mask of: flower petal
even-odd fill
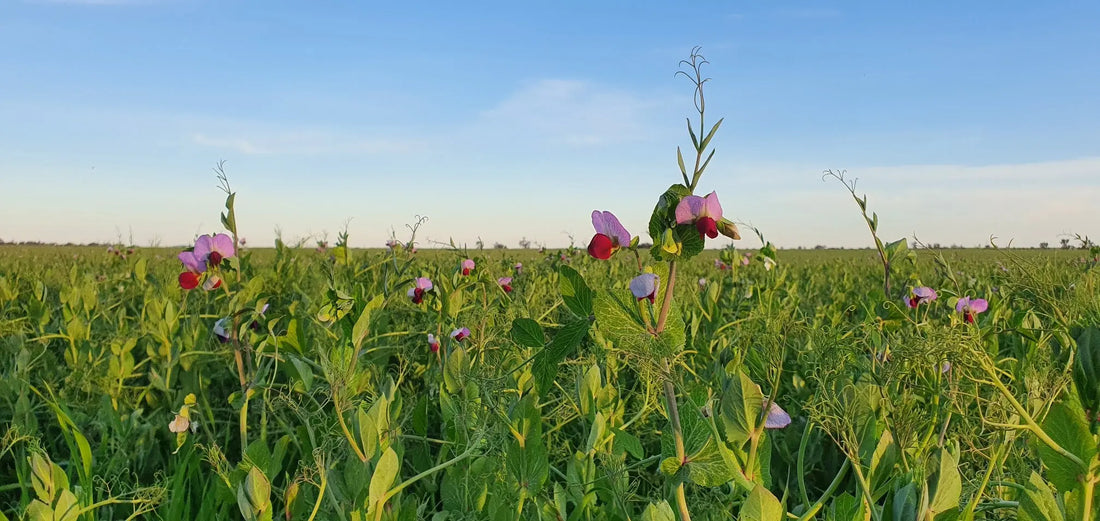
[[[196,273],[201,273],[206,270],[205,261],[196,256],[194,252],[184,251],[179,254],[178,258],[185,267],[190,271]]]
[[[205,262],[209,255],[213,249],[213,238],[207,235],[202,235],[197,238],[193,251],[194,255]]]
[[[705,202],[702,197],[691,195],[682,197],[675,210],[675,215],[677,224],[688,224],[693,222],[700,215],[704,208]]]
[[[654,298],[659,284],[659,280],[658,276],[652,273],[644,273],[632,279],[629,285],[631,291],[636,299]]]
[[[592,212],[592,222],[596,232],[604,235],[611,239],[616,246],[621,247],[625,247],[629,245],[631,241],[631,237],[629,233],[613,213],[606,211],[597,211]]]
[[[221,254],[223,258],[230,258],[235,256],[235,249],[233,240],[228,234],[220,233],[213,237],[212,242],[212,251],[216,251]]]
[[[969,302],[970,311],[973,313],[982,313],[988,309],[988,302],[984,299],[974,299]]]
[[[722,219],[723,211],[718,199],[717,193],[713,191],[705,197],[703,206],[702,215],[712,218],[716,221]]]
[[[772,429],[787,427],[791,422],[791,416],[776,403],[772,401],[769,405],[767,416],[765,420],[765,428]]]
[[[596,259],[605,260],[610,258],[614,250],[614,245],[612,240],[607,235],[600,233],[596,233],[591,240],[587,248],[588,254]]]
[[[195,289],[199,283],[199,277],[197,273],[190,271],[184,271],[178,277],[178,281],[181,288],[187,290]]]
[[[970,300],[969,296],[964,296],[966,297],[961,298],[957,301],[956,308],[956,312],[963,312],[970,307]]]

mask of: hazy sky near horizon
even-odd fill
[[[211,169],[222,159],[236,192],[240,233],[256,246],[270,245],[277,228],[287,240],[335,235],[347,224],[354,246],[378,246],[421,214],[430,217],[417,238],[423,241],[516,245],[522,237],[550,246],[588,243],[592,209],[613,210],[632,233],[642,235],[656,197],[679,178],[675,147],[691,148],[683,118],[693,115],[692,86],[674,71],[696,44],[706,57],[708,121],[726,118],[713,143],[718,150],[699,190],[717,190],[728,218],[755,226],[780,247],[871,245],[857,207],[839,182],[822,182],[823,169],[846,169],[879,217],[883,238],[916,237],[925,242],[963,245],[1056,243],[1063,234],[1100,234],[1100,2],[924,2],[909,6],[878,2],[422,2],[416,3],[175,0],[0,0],[0,239],[81,242],[189,243],[197,234],[217,231],[223,198]]]

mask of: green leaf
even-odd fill
[[[902,238],[884,245],[884,250],[886,254],[887,261],[892,262],[893,260],[905,255],[908,250],[906,238]]]
[[[669,476],[674,476],[680,470],[681,466],[680,460],[673,456],[662,459],[660,466],[661,472]]]
[[[578,407],[582,416],[590,418],[596,410],[598,395],[602,389],[602,376],[598,364],[593,364],[583,373],[579,375],[577,389]]]
[[[253,466],[245,478],[238,486],[237,494],[238,506],[245,519],[249,521],[257,521],[271,518],[272,508],[270,501],[270,494],[271,490],[270,483],[259,467]]]
[[[377,295],[365,305],[353,328],[352,335],[353,346],[358,349],[369,332],[370,322],[370,318],[373,311],[382,307],[384,300],[383,295]]]
[[[956,458],[948,451],[941,449],[940,456],[939,469],[930,488],[932,490],[929,508],[935,516],[958,506],[962,490],[962,483]]]
[[[750,493],[741,510],[739,520],[744,521],[781,521],[786,513],[782,505],[776,497],[766,488],[759,484],[757,484]]]
[[[893,519],[898,521],[909,520],[915,520],[917,516],[917,503],[919,499],[919,493],[915,483],[910,482],[896,490],[893,499],[893,505],[892,509],[893,515]]]
[[[747,441],[755,430],[761,414],[764,397],[758,385],[742,372],[738,372],[738,376],[729,378],[725,382],[719,403],[718,417],[724,429],[724,434],[727,440],[735,447],[739,447]]]
[[[1089,410],[1100,407],[1100,328],[1091,326],[1083,329],[1076,339],[1077,349],[1076,365],[1074,373],[1076,384],[1082,400]]]
[[[650,503],[644,511],[641,517],[641,521],[676,521],[675,513],[667,501],[662,501],[658,503]]]
[[[697,137],[693,129],[692,124],[690,118],[685,118],[687,122],[687,126],[693,145],[697,149],[695,150],[700,150],[699,142]]]
[[[1053,404],[1041,427],[1050,438],[1064,449],[1085,462],[1091,461],[1097,450],[1097,442],[1089,431],[1082,406],[1072,385],[1060,401]],[[1038,453],[1042,462],[1047,468],[1047,478],[1059,491],[1069,491],[1079,484],[1078,477],[1087,471],[1072,460],[1054,450],[1041,441],[1036,441]]]
[[[565,304],[576,316],[586,318],[593,314],[593,293],[579,273],[569,266],[563,265],[559,267],[559,280],[560,290]]]
[[[615,454],[622,454],[624,451],[639,460],[644,459],[644,452],[643,447],[639,439],[633,435],[623,430],[616,428],[611,428],[615,438],[612,443],[612,449]]]
[[[690,480],[699,486],[718,486],[728,482],[734,478],[733,456],[715,437],[708,420],[702,416],[700,409],[690,398],[686,398],[678,405],[683,440]],[[671,421],[662,433],[662,454],[675,456],[675,442]]]
[[[512,321],[511,338],[518,344],[522,346],[535,348],[544,346],[544,334],[542,328],[535,320],[528,318],[517,318]]]
[[[449,354],[445,362],[443,371],[444,383],[449,393],[457,393],[465,388],[466,356],[465,350],[457,345]]]
[[[1036,472],[1032,471],[1023,494],[1019,496],[1019,506],[1016,518],[1020,521],[1064,521],[1065,519],[1056,499],[1054,492],[1051,488]]]
[[[538,389],[544,394],[550,390],[554,379],[556,377],[559,364],[567,357],[576,351],[587,334],[591,323],[586,319],[574,319],[561,328],[547,346],[535,356],[532,366],[532,372],[535,376]]]
[[[383,453],[378,462],[370,481],[369,490],[369,503],[368,516],[383,506],[382,502],[389,491],[399,473],[400,467],[400,461],[395,451],[391,448],[387,448]]]
[[[650,218],[648,227],[648,231],[654,245],[659,245],[665,229],[671,228],[675,226],[675,209],[682,197],[690,194],[690,190],[685,185],[679,184],[674,184],[669,187],[658,199]]]
[[[724,120],[724,117],[716,122],[703,140],[699,147],[700,150],[705,150],[714,136],[716,132]]]
[[[625,290],[609,291],[597,293],[594,309],[598,325],[604,336],[618,347],[638,355],[650,357],[659,357],[671,355],[682,349],[686,340],[685,326],[678,306],[672,305],[665,324],[665,329],[658,337],[650,333],[643,324],[636,299]],[[655,325],[656,317],[652,318],[650,323]],[[659,307],[654,305],[655,316]]]

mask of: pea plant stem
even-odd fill
[[[676,456],[681,465],[687,463],[682,431],[675,390],[672,374],[672,366],[667,356],[664,361],[664,387],[666,402],[669,418],[672,424]],[[655,334],[660,335],[665,327],[673,296],[673,290],[675,283],[676,263],[673,259],[669,264],[669,272]],[[690,521],[690,515],[687,505],[684,482],[677,484],[676,497],[681,520]]]

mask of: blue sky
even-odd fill
[[[429,216],[419,240],[516,244],[522,237],[550,246],[588,242],[591,209],[612,210],[635,234],[642,234],[656,196],[679,179],[674,147],[690,146],[683,119],[693,113],[691,85],[673,73],[695,44],[708,59],[707,118],[726,118],[713,144],[719,149],[699,189],[718,192],[728,218],[754,225],[779,246],[870,246],[858,210],[840,184],[821,181],[823,169],[847,169],[880,217],[884,238],[914,237],[929,243],[979,245],[991,238],[1028,247],[1072,232],[1100,236],[1100,66],[1100,2],[925,2],[911,8],[887,3],[614,2],[346,3],[177,0],[0,0],[0,238],[7,240],[88,241],[182,244],[217,229],[222,197],[210,168],[223,159],[237,192],[240,229],[253,245],[270,245],[277,228],[287,240],[335,235],[347,223],[353,246],[378,246],[418,215]]]

